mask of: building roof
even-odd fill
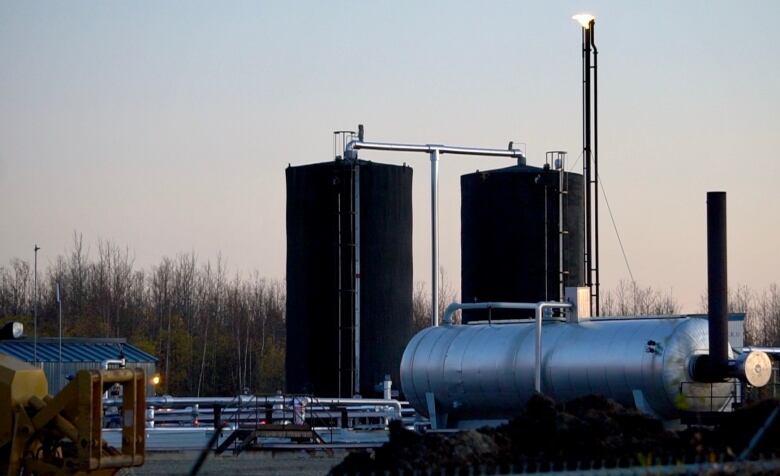
[[[157,358],[132,345],[127,343],[125,339],[97,339],[75,338],[62,338],[62,362],[101,362],[105,360],[118,359],[122,356],[130,363],[156,363]],[[31,362],[35,359],[34,339],[24,338],[12,340],[0,340],[0,352],[24,361]],[[59,362],[59,339],[53,338],[39,338],[37,344],[37,360],[41,362]]]

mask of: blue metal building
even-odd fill
[[[62,358],[60,362],[60,340],[56,338],[38,338],[37,345],[32,338],[0,340],[0,352],[18,359],[43,368],[49,385],[49,393],[53,395],[60,391],[79,370],[88,369],[99,369],[116,366],[115,361],[125,359],[127,368],[143,368],[147,381],[147,395],[154,395],[154,386],[151,380],[155,374],[157,358],[133,345],[127,343],[125,338],[62,338]]]

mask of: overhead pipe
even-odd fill
[[[534,375],[534,388],[537,393],[542,393],[541,382],[542,340],[542,322],[545,309],[568,309],[573,307],[571,303],[553,302],[543,302],[534,303],[491,302],[473,303],[452,303],[446,308],[443,321],[443,325],[453,325],[453,315],[455,311],[462,309],[502,309],[531,310],[535,310],[535,346]]]
[[[414,144],[369,142],[363,141],[363,129],[361,124],[359,140],[350,141],[346,146],[344,152],[344,159],[357,160],[357,150],[366,150],[425,153],[429,155],[431,163],[431,215],[432,237],[431,278],[432,287],[431,304],[431,323],[434,327],[439,325],[438,304],[438,288],[439,250],[438,241],[439,231],[438,208],[438,164],[440,156],[444,154],[515,158],[519,164],[525,164],[526,158],[520,150],[512,148],[512,142],[508,149],[494,149],[428,144]]]

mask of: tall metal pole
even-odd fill
[[[59,358],[58,381],[59,387],[62,387],[62,307],[60,289],[60,285],[58,281],[56,289],[56,295],[58,306],[59,335]]]
[[[37,270],[37,254],[40,249],[36,242],[34,246],[34,320],[33,324],[34,332],[34,363],[36,366],[38,361],[37,354],[37,319],[38,297]]]
[[[598,185],[599,180],[598,167],[598,73],[597,59],[598,50],[595,44],[595,20],[590,23],[590,38],[593,54],[593,64],[592,68],[593,74],[593,171],[594,191],[593,189],[594,221],[594,254],[593,258],[595,278],[595,315],[600,316],[600,298],[599,233],[599,214]]]
[[[438,300],[438,294],[439,286],[438,279],[439,257],[439,245],[438,247],[439,235],[438,206],[438,172],[439,150],[434,148],[430,153],[431,167],[431,216],[432,238],[432,267],[431,271],[432,275],[431,279],[432,285],[432,326],[438,326],[439,321]]]
[[[597,119],[598,115],[597,102],[597,51],[594,40],[595,19],[590,15],[578,15],[573,18],[579,21],[582,27],[582,54],[583,62],[582,66],[583,118],[583,162],[584,192],[586,205],[585,210],[585,235],[584,252],[585,284],[589,287],[590,299],[590,310],[592,315],[599,315],[600,311],[599,296],[600,278],[599,274],[598,203],[598,132]]]
[[[591,145],[591,83],[590,79],[591,57],[590,28],[583,28],[583,77],[584,125],[583,164],[584,172],[586,211],[586,245],[585,250],[586,284],[589,288],[591,297],[591,313],[593,313],[592,295],[593,291],[592,270],[592,185],[591,168],[592,164]]]

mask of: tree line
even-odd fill
[[[84,337],[125,337],[131,343],[159,358],[157,366],[161,379],[158,392],[183,395],[221,395],[244,392],[271,393],[284,388],[285,322],[285,285],[283,281],[263,278],[257,271],[247,276],[230,274],[222,257],[202,262],[193,253],[164,258],[148,270],[138,269],[129,249],[120,247],[109,241],[99,241],[93,253],[85,246],[82,236],[74,233],[72,249],[38,271],[38,336],[56,336],[58,332],[58,307],[56,288],[60,287],[64,335]],[[745,340],[748,345],[780,345],[780,287],[773,284],[759,292],[742,285],[730,290],[729,306],[732,312],[746,312]],[[32,334],[33,309],[35,305],[32,263],[17,258],[0,267],[0,319],[23,321],[27,336]],[[680,306],[671,294],[621,281],[616,287],[603,293],[601,315],[665,315],[680,313]],[[424,283],[416,283],[413,296],[413,316],[415,331],[430,325],[430,293]],[[446,305],[458,299],[457,293],[442,270],[440,278],[439,313],[442,317]],[[706,297],[702,297],[702,312],[706,312]]]
[[[744,345],[763,346],[780,346],[780,287],[775,282],[763,289],[754,290],[743,284],[730,287],[728,293],[728,307],[730,313],[745,313],[744,332]],[[681,314],[680,305],[671,293],[641,286],[636,283],[621,280],[615,288],[604,293],[601,304],[602,316],[659,315]],[[705,294],[700,297],[699,313],[706,314],[708,310],[708,298]]]
[[[285,312],[285,290],[283,282],[263,278],[256,272],[247,277],[229,274],[223,258],[201,263],[194,254],[180,254],[172,258],[165,257],[148,271],[136,268],[131,251],[108,241],[100,241],[94,254],[86,248],[81,235],[75,235],[72,249],[38,272],[38,336],[58,336],[58,308],[56,288],[59,283],[63,317],[63,333],[67,336],[92,337],[125,337],[131,343],[159,358],[160,393],[199,395],[221,395],[246,391],[271,393],[284,387]],[[23,321],[28,337],[33,333],[34,289],[33,269],[28,261],[13,258],[7,266],[0,266],[0,319]]]

